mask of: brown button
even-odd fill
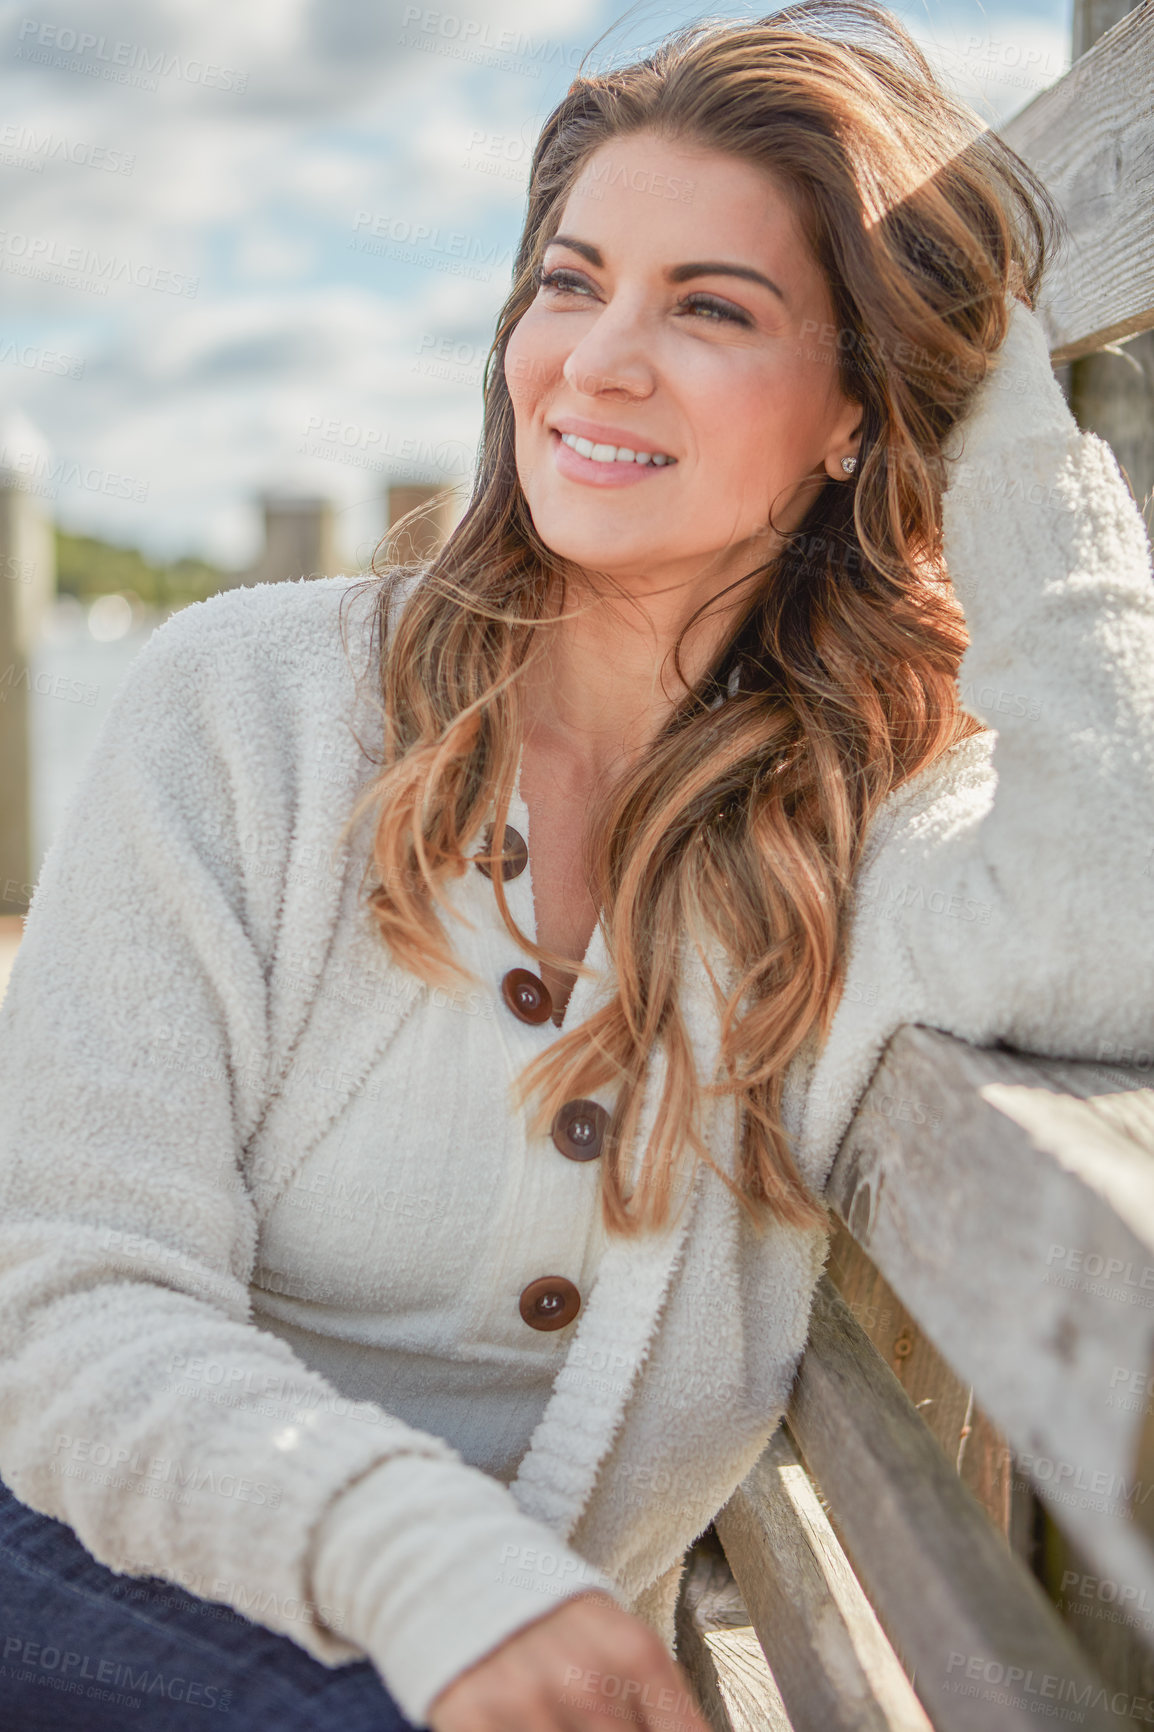
[[[508,881],[520,875],[528,863],[528,851],[526,842],[512,826],[506,824],[502,852],[506,857],[502,862],[501,868],[503,880]],[[489,860],[477,857],[474,861],[480,871],[488,878],[492,879],[492,867]],[[485,831],[483,841],[483,854],[491,854],[493,826],[489,824]]]
[[[609,1121],[609,1113],[598,1102],[586,1099],[576,1099],[563,1104],[556,1114],[551,1130],[552,1141],[561,1154],[572,1160],[586,1161],[596,1159],[601,1152],[605,1129]]]
[[[526,968],[514,968],[505,974],[501,982],[502,994],[507,1005],[519,1020],[532,1024],[543,1024],[553,1015],[553,1005],[550,993],[542,980]]]
[[[539,1278],[527,1285],[520,1296],[519,1306],[522,1319],[530,1326],[538,1330],[549,1331],[564,1327],[575,1319],[581,1307],[581,1297],[575,1285],[565,1277],[552,1275]]]

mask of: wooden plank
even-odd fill
[[[1006,1441],[975,1400],[973,1388],[958,1377],[844,1225],[835,1217],[826,1272],[854,1317],[895,1375],[946,1455],[999,1530],[1017,1539],[1024,1525],[1032,1525],[1032,1512],[1013,1509],[1016,1482]],[[1016,1494],[1020,1503],[1024,1492],[1032,1507],[1035,1494],[1018,1479]]]
[[[808,1345],[791,1398],[787,1423],[828,1505],[836,1531],[937,1732],[1018,1732],[1042,1715],[1071,1718],[1083,1729],[1117,1728],[1105,1685],[1088,1663],[1034,1579],[1014,1556],[950,1466],[901,1388],[823,1275],[824,1298],[814,1311]]]
[[[931,1725],[846,1558],[806,1472],[782,1426],[755,1467],[715,1520],[716,1528],[796,1732],[932,1732]]]
[[[1081,430],[1094,432],[1107,441],[1144,516],[1148,534],[1154,537],[1154,330],[1140,333],[1121,347],[1081,357],[1071,365],[1068,398],[1069,406]]]
[[[1071,237],[1065,254],[1047,273],[1039,310],[1047,329],[1055,364],[1062,363],[1154,326],[1154,232],[1150,219],[1154,195],[1154,1],[1145,0],[1076,61],[1067,75],[1039,95],[1000,130],[1008,143],[1042,176],[1065,216]]]
[[[1096,433],[1108,442],[1143,512],[1148,533],[1154,537],[1154,329],[1130,337],[1126,345],[1079,357],[1069,368],[1067,399],[1080,428]],[[1074,0],[1072,30],[1074,58],[1083,54],[1133,9],[1132,0]]]
[[[678,1658],[689,1675],[711,1732],[794,1732],[781,1697],[724,1554],[712,1533],[713,1545],[701,1540],[691,1549],[677,1606],[676,1621]]]
[[[1112,1690],[1154,1703],[1154,1648],[1144,1644],[1154,1637],[1154,1602],[1143,1604],[1138,1594],[1124,1596],[1110,1579],[1103,1580],[1043,1509],[1031,1484],[1012,1469],[1012,1458],[1001,1435],[972,1400],[969,1436],[957,1418],[966,1404],[967,1391],[855,1241],[836,1217],[827,1271],[857,1321],[896,1376],[949,1459],[958,1465],[962,1478],[1028,1569],[1037,1576],[1066,1624]]]
[[[1154,1464],[1145,1450],[1154,1386],[1154,1102],[1148,1067],[1069,1063],[969,1045],[933,1029],[907,1025],[893,1036],[835,1160],[825,1195],[899,1297],[1008,1440],[1017,1470],[1031,1480],[1054,1520],[1106,1576],[1154,1604],[1154,1550],[1141,1527],[1154,1521]],[[916,1102],[920,1111],[904,1119],[891,1111],[894,1097]]]
[[[1154,1605],[1121,1599],[1116,1584],[1100,1577],[1091,1564],[1051,1520],[1046,1522],[1038,1571],[1046,1591],[1067,1626],[1111,1688],[1134,1702],[1144,1698],[1147,1704],[1154,1702],[1154,1646],[1149,1645],[1154,1627]],[[1136,1717],[1149,1723],[1154,1711]]]

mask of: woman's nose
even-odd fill
[[[609,307],[601,312],[570,351],[563,366],[563,374],[567,383],[580,392],[591,395],[618,388],[637,394],[651,390],[654,382],[654,369],[649,340],[638,315]]]

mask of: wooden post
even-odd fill
[[[435,484],[406,483],[390,485],[387,490],[388,558],[390,562],[404,564],[423,561],[432,557],[444,543],[460,516],[458,491],[454,488]]]
[[[324,497],[270,494],[262,496],[265,531],[265,547],[257,562],[240,580],[247,585],[268,582],[290,581],[305,577],[337,575],[343,568],[335,544],[335,516],[332,502]]]
[[[1072,31],[1072,57],[1076,60],[1091,48],[1095,42],[1134,8],[1127,0],[1074,0]]]
[[[39,863],[34,857],[30,760],[30,661],[45,613],[55,594],[55,558],[52,526],[23,474],[7,469],[0,473],[0,916],[20,916],[28,908]]]
[[[1115,352],[1103,351],[1070,362],[1068,386],[1069,405],[1080,427],[1098,434],[1110,444],[1144,513],[1148,529],[1154,534],[1154,331],[1145,331],[1123,343]],[[1075,60],[1090,49],[1101,36],[1134,9],[1130,0],[1074,0],[1072,52]]]

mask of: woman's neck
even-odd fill
[[[570,783],[594,785],[604,777],[612,779],[654,739],[689,688],[698,681],[734,627],[736,613],[731,597],[695,623],[681,650],[681,665],[686,681],[679,679],[671,655],[677,638],[701,599],[696,592],[688,603],[684,588],[652,596],[635,604],[609,596],[558,625],[544,628],[544,644],[526,671],[522,685],[526,747],[567,766]]]

